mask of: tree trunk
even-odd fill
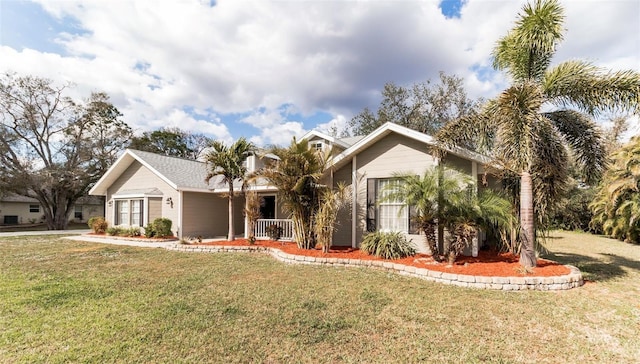
[[[534,210],[533,203],[532,178],[529,172],[526,171],[521,173],[520,190],[520,212],[521,234],[520,264],[527,268],[535,267],[537,264],[535,250]]]
[[[234,222],[234,206],[233,202],[234,200],[234,196],[233,181],[229,182],[228,208],[229,212],[228,221],[229,225],[228,226],[228,241],[234,241],[235,239]]]

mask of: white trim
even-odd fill
[[[356,248],[357,243],[356,239],[357,227],[358,222],[357,219],[357,187],[358,189],[357,182],[357,155],[354,155],[352,159],[352,174],[351,179],[352,177],[352,220],[351,233],[352,237],[351,242],[352,248]]]
[[[315,130],[311,130],[300,138],[300,140],[305,140],[305,139],[309,140],[314,136],[318,137],[327,141],[331,144],[335,144],[340,146],[346,149],[350,146],[349,145],[334,137],[328,135],[322,132]]]

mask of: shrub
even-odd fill
[[[157,218],[151,223],[145,227],[145,236],[150,237],[157,237],[172,236],[171,225],[172,227],[172,221],[167,218]]]
[[[141,234],[140,227],[131,227],[124,229],[123,233],[125,236],[132,237],[140,236]]]
[[[110,227],[109,226],[106,230],[106,234],[109,235],[114,236],[118,236],[123,235],[123,233],[125,230],[125,228],[114,226]]]
[[[415,255],[416,251],[411,242],[406,239],[400,232],[381,232],[377,231],[367,234],[364,238],[361,244],[360,249],[365,252],[372,255],[386,259],[397,259]]]
[[[96,216],[92,217],[88,220],[88,225],[90,229],[92,229],[93,232],[97,234],[102,234],[106,232],[108,225],[107,221],[102,217]]]
[[[283,228],[276,225],[277,224],[271,224],[273,225],[269,225],[266,229],[266,231],[270,239],[276,241],[280,239],[283,231]]]

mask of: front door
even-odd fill
[[[260,204],[260,211],[262,219],[275,219],[276,215],[276,196],[262,196]]]

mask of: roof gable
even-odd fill
[[[352,145],[334,158],[332,162],[332,167],[337,168],[341,167],[350,161],[356,155],[371,146],[391,133],[396,133],[433,147],[442,148],[436,141],[432,136],[392,123],[385,123],[368,135],[358,140]],[[458,147],[452,148],[443,148],[448,152],[452,154],[466,159],[484,164],[490,163],[491,160],[487,157],[478,153]]]
[[[207,174],[207,168],[204,162],[175,157],[168,156],[142,151],[127,149],[92,188],[88,193],[92,195],[106,195],[108,189],[126,170],[134,161],[138,162],[173,188],[177,190],[191,190],[209,192],[218,186],[220,178],[216,177],[211,180],[209,184],[205,183],[205,179]]]

